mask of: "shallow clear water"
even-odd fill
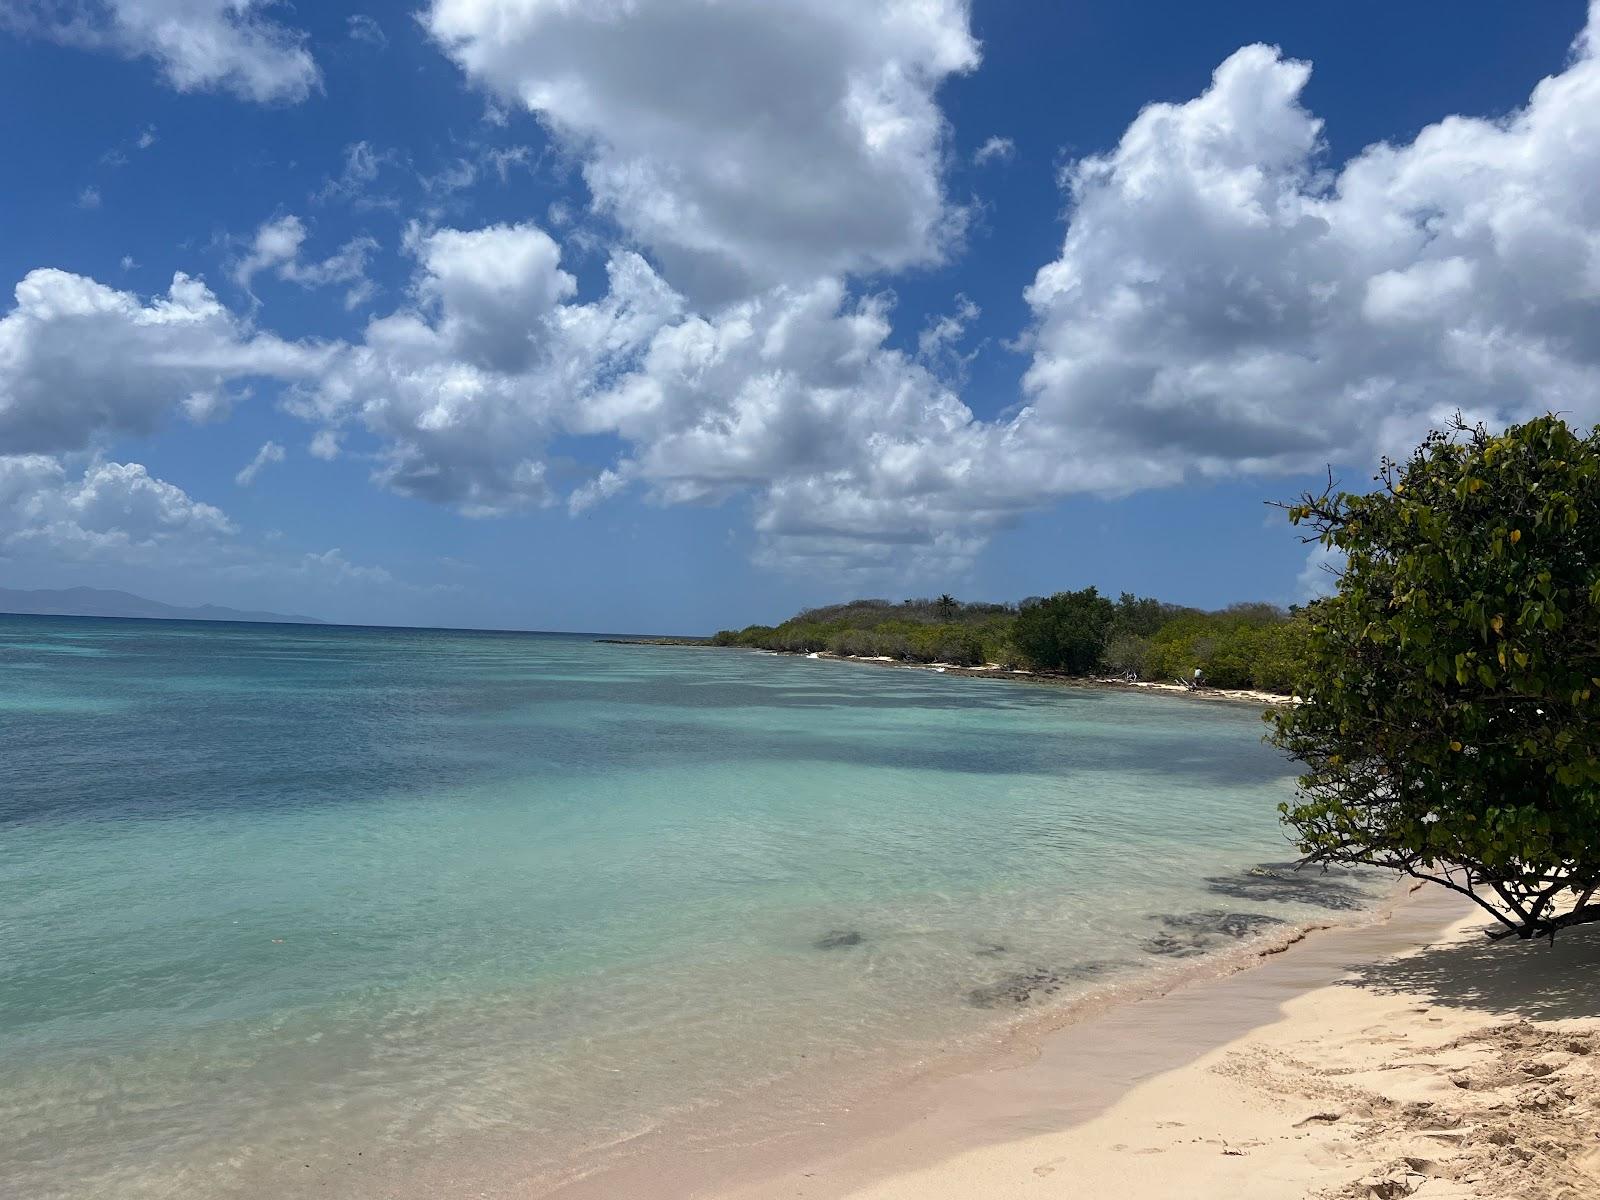
[[[0,1179],[30,1197],[273,1194],[289,1169],[490,1131],[516,1132],[535,1167],[646,1129],[668,1114],[735,1098],[753,1082],[901,1055],[990,1030],[1018,1009],[1167,962],[1165,951],[1229,944],[1207,916],[1174,927],[1159,916],[1222,912],[1304,918],[1307,903],[1219,896],[1205,881],[1288,853],[1273,808],[1291,789],[1291,768],[1262,744],[1257,711],[1148,696],[1045,688],[741,652],[609,645],[567,636],[0,617]]]

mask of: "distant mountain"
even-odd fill
[[[81,587],[63,589],[22,590],[0,588],[0,613],[27,615],[60,615],[274,623],[325,624],[317,618],[260,611],[239,610],[210,604],[188,607],[165,604],[122,591]]]

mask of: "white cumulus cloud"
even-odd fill
[[[175,406],[194,419],[206,418],[227,405],[233,387],[255,378],[299,378],[313,374],[328,361],[329,348],[290,342],[254,330],[223,306],[203,283],[179,272],[166,293],[148,300],[56,268],[31,271],[15,288],[15,306],[0,319],[0,453],[81,450],[102,434],[150,433]]]
[[[308,346],[258,333],[186,276],[151,302],[63,272],[34,272],[0,325],[0,454],[74,449],[104,432],[145,432],[176,404],[201,414],[251,376],[289,381],[289,408],[314,424],[313,454],[333,458],[347,430],[373,440],[378,484],[480,517],[560,502],[579,513],[630,489],[656,503],[748,503],[764,558],[845,568],[888,562],[944,568],[971,558],[994,530],[1069,493],[1118,494],[1200,478],[1293,472],[1403,448],[1454,411],[1503,423],[1552,407],[1583,421],[1600,416],[1600,59],[1587,32],[1566,65],[1509,115],[1445,117],[1405,143],[1374,145],[1342,164],[1329,162],[1320,121],[1301,103],[1310,68],[1262,45],[1231,54],[1201,96],[1140,111],[1116,144],[1065,169],[1071,204],[1060,252],[1032,281],[1022,393],[984,420],[960,396],[975,306],[961,298],[910,341],[893,333],[893,296],[851,275],[929,260],[950,211],[940,186],[944,132],[933,97],[939,80],[976,62],[963,5],[930,0],[863,7],[789,0],[762,7],[622,0],[436,0],[427,25],[475,81],[532,109],[577,152],[596,201],[661,260],[614,248],[603,288],[587,296],[551,234],[526,221],[469,229],[412,226],[403,245],[416,264],[406,300],[351,343]],[[322,269],[300,259],[305,228],[280,223],[252,244],[253,272]],[[550,447],[572,437],[617,449],[584,480]],[[354,179],[370,178],[378,160],[369,150],[353,156]]]
[[[356,421],[380,439],[378,482],[393,489],[485,516],[558,499],[545,457],[554,437],[620,438],[629,451],[565,497],[578,513],[634,485],[661,503],[714,503],[742,493],[755,498],[760,532],[781,553],[870,554],[873,546],[930,544],[952,520],[964,529],[987,528],[1019,509],[1018,499],[978,496],[972,457],[1000,451],[934,367],[889,346],[889,302],[883,297],[854,298],[839,278],[773,289],[707,315],[697,314],[635,254],[613,256],[604,295],[582,302],[551,238],[534,226],[414,231],[407,243],[418,262],[413,305],[368,324],[363,345],[347,348],[315,383],[299,388],[290,407],[333,430]],[[944,358],[977,310],[961,299],[956,315],[924,338],[930,357]]]
[[[320,86],[320,71],[306,47],[304,34],[271,18],[274,9],[289,10],[272,0],[11,0],[0,12],[0,25],[67,44],[155,60],[168,84],[180,92],[222,90],[255,102],[297,102]]]
[[[658,255],[675,287],[697,298],[730,298],[756,287],[848,271],[891,270],[940,260],[962,220],[942,189],[947,127],[934,97],[942,81],[979,63],[965,0],[777,0],[731,3],[708,0],[433,0],[423,17],[430,33],[475,84],[536,114],[580,159],[595,205]]]
[[[93,462],[79,474],[72,473],[60,460],[47,454],[0,455],[0,551],[7,555],[29,554],[57,559],[147,561],[152,556],[187,558],[204,552],[235,533],[235,527],[220,509],[194,499],[177,486],[154,477],[139,463]]]
[[[837,274],[778,284],[698,309],[633,256],[618,256],[607,295],[582,304],[549,236],[528,226],[437,232],[415,239],[418,307],[381,320],[309,405],[309,415],[336,423],[357,417],[384,445],[383,483],[482,514],[555,499],[546,447],[563,434],[620,439],[625,451],[565,497],[575,513],[633,487],[659,503],[710,503],[748,497],[765,556],[847,567],[888,560],[944,566],[970,558],[992,531],[1068,493],[1118,494],[1195,478],[1296,471],[1400,448],[1456,409],[1505,421],[1550,407],[1592,418],[1600,391],[1600,103],[1600,68],[1585,37],[1565,71],[1537,86],[1526,108],[1496,119],[1448,117],[1406,144],[1374,146],[1334,171],[1325,164],[1321,123],[1299,102],[1310,68],[1259,45],[1232,54],[1200,97],[1144,109],[1113,148],[1067,168],[1072,203],[1062,250],[1026,291],[1035,316],[1021,405],[1010,415],[980,420],[959,396],[969,302],[925,327],[915,356],[895,347],[888,296],[861,295]]]
[[[1042,269],[1027,295],[1038,320],[1026,390],[1037,421],[1074,434],[1087,451],[1122,466],[1130,486],[1241,472],[1315,468],[1331,459],[1361,462],[1404,447],[1457,410],[1503,423],[1554,408],[1588,421],[1600,414],[1600,139],[1600,74],[1593,16],[1568,68],[1536,86],[1526,107],[1500,118],[1448,117],[1405,144],[1376,144],[1333,171],[1324,162],[1322,123],[1300,103],[1311,68],[1266,46],[1246,46],[1220,65],[1207,92],[1184,104],[1153,104],[1137,117],[1114,149],[1068,170],[1073,212],[1060,258]]]
[[[463,230],[412,230],[406,244],[418,263],[411,306],[369,323],[363,343],[342,352],[313,385],[301,388],[291,406],[309,419],[330,424],[356,419],[382,440],[377,481],[401,493],[450,504],[471,515],[490,515],[553,500],[543,456],[548,439],[569,426],[571,414],[675,312],[679,301],[639,256],[621,252],[609,263],[607,295],[591,303],[572,302],[576,281],[559,266],[559,247],[537,226],[522,224]]]

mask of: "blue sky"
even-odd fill
[[[164,600],[278,608],[352,622],[700,633],[855,595],[957,594],[998,600],[1092,584],[1196,604],[1301,599],[1316,565],[1265,500],[1290,496],[1333,469],[1354,484],[1456,409],[1500,424],[1553,408],[1591,424],[1600,408],[1600,39],[1600,19],[1582,3],[1113,5],[933,0],[594,0],[435,0],[407,5],[247,3],[224,0],[23,0],[0,15],[1,275],[17,294],[0,303],[0,586],[119,586]]]

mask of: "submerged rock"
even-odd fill
[[[863,934],[854,930],[833,930],[825,934],[816,940],[814,944],[817,949],[832,949],[856,946],[862,944],[865,939]]]
[[[991,1008],[1012,1004],[1021,1006],[1035,997],[1053,995],[1068,983],[1096,977],[1117,968],[1117,963],[1102,961],[1090,961],[1059,969],[1036,967],[1011,973],[993,982],[974,988],[967,993],[967,1001],[976,1007]]]
[[[1179,957],[1200,955],[1215,949],[1229,941],[1237,941],[1254,935],[1266,928],[1286,923],[1280,919],[1266,914],[1209,911],[1184,914],[1168,914],[1155,917],[1165,928],[1140,944],[1147,953]]]
[[[981,957],[997,957],[1003,955],[1007,952],[1007,947],[1002,944],[985,944],[974,950],[974,954]]]
[[[1372,872],[1337,871],[1314,867],[1298,868],[1294,863],[1263,863],[1233,875],[1209,877],[1204,881],[1211,892],[1237,899],[1256,901],[1298,902],[1335,910],[1351,911],[1367,907],[1373,899],[1353,881],[1377,876]]]
[[[981,1008],[993,1008],[1008,1004],[1022,1005],[1036,995],[1050,995],[1058,991],[1065,981],[1058,973],[1044,968],[1035,968],[1010,974],[992,983],[976,987],[967,993],[968,1003]]]

